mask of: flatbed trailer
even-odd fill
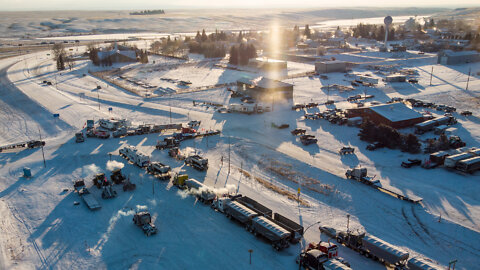
[[[7,145],[0,146],[0,152],[2,152],[5,150],[21,149],[28,148],[34,148],[41,147],[45,145],[45,141],[32,140],[30,141],[23,142],[17,143],[15,143]]]

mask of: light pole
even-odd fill
[[[307,227],[304,231],[302,236],[300,237],[304,239],[302,240],[305,240],[304,236],[308,230],[309,229],[313,226],[317,224],[320,224],[321,222],[322,221],[318,221],[314,223],[313,223]],[[300,243],[300,249],[301,247],[300,256],[303,250],[303,244],[301,240]],[[301,266],[302,266],[300,259],[298,262],[299,266],[299,270],[301,270]]]

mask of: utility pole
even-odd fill
[[[351,215],[347,214],[347,235],[349,232],[349,222],[350,216]]]
[[[432,81],[433,73],[434,66],[432,66],[430,80],[430,87],[432,85]]]
[[[43,160],[44,166],[45,169],[46,167],[46,163],[44,153],[44,149],[42,141],[41,132],[39,126],[38,126],[40,141],[42,146],[41,147]]]
[[[471,68],[470,66],[467,80],[466,89],[467,91],[468,89],[470,76],[471,74]]]
[[[99,110],[100,110],[100,102],[98,88],[97,90],[97,98]]]
[[[228,159],[229,160],[228,167],[228,174],[230,174],[230,164],[231,166],[230,157],[231,157],[230,154],[231,156],[230,152],[231,148],[230,150],[230,137],[228,137],[229,154]]]

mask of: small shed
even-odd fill
[[[263,77],[260,77],[256,79],[248,79],[244,78],[237,80],[237,87],[241,90],[246,90],[247,94],[258,99],[275,97],[276,98],[289,99],[293,98],[293,85],[291,84]]]
[[[480,60],[480,53],[475,51],[460,51],[456,52],[451,50],[445,50],[438,53],[437,64],[448,65],[463,64],[468,63],[479,62]]]
[[[315,65],[315,71],[318,73],[323,73],[342,72],[346,72],[347,63],[344,61],[336,60],[334,61],[328,61],[316,62]]]

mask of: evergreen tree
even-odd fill
[[[408,134],[405,139],[404,146],[404,147],[402,150],[406,151],[410,153],[419,153],[421,148],[421,145],[417,137],[413,134]]]
[[[229,63],[234,65],[238,65],[239,61],[239,57],[237,48],[235,47],[237,46],[233,46],[230,48],[230,52]]]
[[[242,31],[240,31],[237,39],[237,42],[240,43],[243,41],[243,35]]]
[[[306,26],[305,24],[304,36],[305,34],[306,38],[310,39],[311,37],[311,31],[308,24]]]
[[[361,138],[360,139],[368,142],[372,142],[376,140],[375,135],[377,132],[377,128],[375,124],[371,121],[367,120],[368,121],[364,121],[361,126],[360,133],[357,135]]]
[[[57,59],[57,70],[65,70],[65,63],[63,54],[60,54]]]
[[[206,34],[205,29],[202,30],[201,41],[204,42],[208,40],[208,38]]]
[[[198,30],[195,38],[195,39],[197,42],[201,42],[201,35],[199,31]]]

